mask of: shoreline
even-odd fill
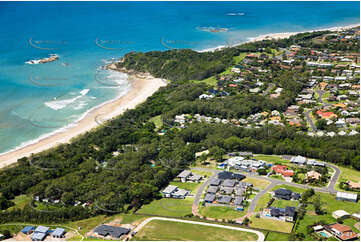
[[[131,86],[126,94],[98,105],[89,110],[89,111],[79,118],[79,120],[67,126],[57,130],[49,134],[44,134],[48,136],[42,138],[41,136],[32,143],[23,146],[0,154],[0,169],[16,163],[18,159],[29,156],[33,153],[37,153],[54,147],[62,143],[69,143],[71,139],[76,137],[99,126],[99,121],[96,119],[101,115],[101,120],[107,120],[120,115],[126,111],[126,110],[135,108],[138,104],[142,103],[161,87],[166,85],[166,82],[162,79],[154,77],[148,74],[138,74],[127,72],[129,81]]]
[[[352,28],[359,27],[361,27],[359,23],[355,24],[352,24],[344,26],[340,26],[327,28],[317,29],[305,31],[293,32],[273,33],[259,35],[255,37],[247,38],[249,39],[235,44],[233,45],[222,45],[215,47],[198,50],[198,52],[211,52],[220,50],[224,48],[235,47],[243,44],[266,40],[275,40],[288,38],[294,35],[296,35],[302,33],[309,33],[321,31],[340,31]]]
[[[134,108],[139,104],[143,102],[156,91],[161,87],[166,85],[165,81],[159,78],[154,78],[148,74],[140,73],[136,73],[132,71],[118,70],[113,64],[106,64],[107,68],[110,70],[126,73],[128,76],[131,87],[126,94],[122,95],[98,105],[90,109],[82,115],[80,116],[78,120],[66,126],[49,133],[42,135],[35,139],[27,141],[22,145],[15,147],[11,150],[0,153],[0,169],[17,162],[17,160],[25,156],[29,156],[33,153],[37,153],[56,146],[61,143],[67,143],[73,138],[90,130],[99,126],[99,124],[96,119],[100,114],[108,113],[101,118],[104,119],[110,119],[122,114],[125,110]],[[334,27],[296,32],[276,33],[264,34],[233,45],[225,46],[219,46],[198,51],[199,52],[210,52],[229,47],[234,47],[242,44],[270,39],[283,39],[301,33],[321,31],[339,31],[352,28],[359,27],[361,24],[350,24],[352,25]]]

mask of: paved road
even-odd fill
[[[265,96],[275,87],[275,84],[274,83],[270,83],[266,90],[264,91],[262,95]]]
[[[218,172],[214,172],[214,170],[211,171],[215,173],[212,176],[204,182],[198,190],[195,196],[192,208],[192,212],[194,216],[197,216],[198,214],[198,208],[202,193],[204,189],[208,186],[212,179],[216,178]]]
[[[317,129],[314,123],[313,122],[312,118],[310,116],[310,112],[313,110],[308,110],[305,114],[307,120],[311,127],[312,131],[317,131]]]
[[[318,98],[319,100],[318,101],[324,105],[322,106],[330,106],[333,105],[325,102],[324,102],[322,98],[323,96],[326,92],[327,91],[321,90],[315,90],[317,93],[319,97]]]
[[[185,220],[169,218],[157,217],[152,217],[145,220],[139,225],[135,228],[134,232],[139,232],[145,225],[154,220],[158,220],[174,222],[178,222],[191,224],[200,225],[206,226],[215,227],[226,229],[235,230],[245,232],[253,233],[257,235],[258,237],[257,241],[264,241],[265,237],[264,234],[259,231],[255,230],[237,227],[228,226],[224,225],[216,224],[201,222]]]
[[[338,191],[335,188],[337,182],[341,173],[340,169],[336,166],[331,164],[327,164],[327,166],[333,168],[335,172],[331,178],[327,188],[331,193],[335,193]]]
[[[253,213],[255,210],[259,200],[261,197],[274,187],[280,183],[277,182],[273,182],[263,190],[261,191],[254,197],[249,205],[248,209],[248,213]]]

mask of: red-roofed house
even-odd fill
[[[275,173],[280,174],[285,177],[292,177],[294,175],[294,171],[293,170],[289,170],[288,171],[287,166],[281,165],[276,165],[272,166],[272,169]]]
[[[316,112],[322,119],[326,119],[337,118],[337,115],[335,113],[328,111],[324,109],[321,109]]]
[[[325,226],[325,229],[339,239],[343,241],[354,239],[358,237],[358,234],[354,233],[356,232],[353,232],[351,227],[346,225],[335,223],[337,224],[333,224]]]

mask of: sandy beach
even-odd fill
[[[61,143],[67,143],[74,137],[86,132],[98,126],[100,119],[102,121],[118,116],[128,109],[133,109],[139,104],[143,102],[161,87],[166,85],[166,81],[162,79],[152,77],[152,76],[144,74],[145,75],[128,74],[131,85],[130,91],[125,95],[115,100],[98,107],[91,111],[82,119],[73,126],[63,131],[42,139],[35,143],[26,146],[0,155],[0,168],[3,168],[17,162],[16,161],[20,158],[31,155],[33,153],[37,153],[53,147]]]

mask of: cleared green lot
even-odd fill
[[[258,160],[263,160],[269,163],[289,163],[289,161],[283,159],[279,156],[275,155],[255,155],[254,158]]]
[[[171,240],[176,241],[253,241],[257,239],[257,235],[252,233],[212,227],[177,222],[163,221],[150,221],[134,238],[134,240],[144,240],[167,241]]]
[[[173,181],[169,183],[171,184],[169,185],[174,185],[178,187],[178,188],[185,189],[192,192],[191,193],[191,194],[195,194],[198,189],[201,185],[201,183],[183,182],[185,183],[181,182]]]
[[[271,182],[269,182],[269,181],[257,178],[250,177],[247,177],[241,181],[244,182],[248,182],[252,184],[256,188],[261,188],[259,189],[264,190],[267,186],[271,184]]]
[[[32,198],[26,195],[20,195],[16,197],[11,201],[15,203],[15,205],[7,209],[9,210],[16,209],[20,209],[24,208],[24,206],[30,203],[32,199],[30,199]]]
[[[199,213],[203,216],[217,219],[221,219],[234,220],[240,218],[246,214],[246,211],[238,211],[231,207],[221,206],[211,206],[205,207],[201,206],[200,208],[199,206]]]
[[[162,127],[163,126],[163,122],[161,118],[161,115],[159,115],[154,117],[150,119],[149,118],[149,122],[153,122],[156,127],[156,129],[158,129]]]
[[[137,211],[137,213],[141,213],[155,215],[165,216],[182,217],[186,215],[192,214],[192,210],[193,198],[179,199],[166,198],[162,198],[162,199],[152,201],[150,204],[144,205],[141,209]]]
[[[288,206],[295,207],[299,206],[298,205],[298,201],[288,200],[284,200],[276,199],[272,204],[271,206],[274,207],[284,208]]]
[[[293,225],[293,223],[280,221],[271,219],[261,218],[257,218],[254,216],[253,215],[250,219],[250,221],[251,221],[249,225],[251,228],[255,228],[269,230],[282,232],[286,233],[290,233],[292,229]]]
[[[305,189],[300,188],[287,185],[281,184],[283,185],[278,185],[273,188],[272,191],[274,191],[278,189],[283,188],[288,189],[294,192],[301,193],[302,193],[307,190]]]
[[[289,241],[289,234],[274,232],[268,232],[268,233],[265,239],[267,241]]]

